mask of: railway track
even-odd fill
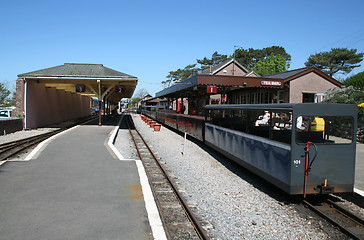
[[[10,158],[23,151],[43,141],[48,138],[65,130],[67,129],[57,129],[57,130],[31,137],[6,143],[0,145],[0,161],[3,161]]]
[[[364,238],[364,219],[358,216],[346,209],[340,206],[331,199],[327,198],[321,199],[313,198],[304,200],[302,202],[312,210],[339,228],[344,233],[354,239],[363,240]]]
[[[37,144],[59,133],[79,124],[95,119],[95,117],[91,117],[91,118],[82,119],[72,123],[68,123],[67,125],[63,126],[60,128],[53,131],[42,134],[35,136],[6,143],[0,145],[0,162],[11,158]]]
[[[145,168],[151,187],[166,233],[168,239],[210,239],[207,235],[199,222],[193,214],[186,202],[178,191],[175,185],[148,145],[134,125],[130,115],[125,115],[130,133],[135,144],[139,156]]]

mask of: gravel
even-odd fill
[[[0,144],[2,144],[13,141],[17,140],[34,136],[43,134],[57,129],[58,128],[38,128],[40,129],[27,130],[19,131],[12,133],[0,136]]]
[[[289,201],[272,186],[228,160],[199,143],[187,139],[184,154],[184,137],[163,126],[160,132],[155,132],[141,120],[139,114],[132,114],[136,127],[142,134],[173,178],[189,205],[193,207],[196,215],[204,224],[209,236],[213,239],[341,239],[349,239],[325,221],[323,221],[301,205]],[[115,145],[125,158],[138,159],[129,135],[128,131],[121,128]]]
[[[38,128],[40,129],[27,130],[19,131],[12,133],[0,136],[0,144],[4,144],[5,143],[14,141],[31,137],[39,135],[56,130],[58,128]],[[37,146],[35,145],[19,153],[7,160],[8,161],[24,161],[24,160],[29,153]],[[5,161],[0,161],[0,166],[2,162],[3,164],[4,162]]]

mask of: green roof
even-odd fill
[[[73,77],[96,78],[137,78],[127,74],[105,67],[101,64],[92,64],[70,63],[66,63],[63,65],[57,66],[40,70],[27,73],[19,74],[18,77],[26,77],[24,78],[31,77]]]

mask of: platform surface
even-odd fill
[[[78,127],[51,141],[36,158],[26,162],[8,162],[0,166],[0,233],[1,239],[25,239],[29,240],[54,239],[70,240],[80,239],[153,239],[147,216],[136,165],[135,161],[120,161],[113,157],[107,148],[106,144],[109,133],[113,130],[114,125],[104,126],[87,125]]]
[[[364,192],[364,144],[360,143],[357,144],[356,154],[356,158],[355,175],[355,188],[356,188]]]

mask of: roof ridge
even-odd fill
[[[294,69],[282,72],[272,74],[261,76],[264,77],[265,77],[277,75],[284,73],[287,73],[295,71],[303,71],[311,68],[313,67],[301,67],[303,68]]]
[[[64,63],[64,65],[98,65],[103,66],[103,64],[99,64],[85,63]]]
[[[122,78],[128,77],[137,78],[133,76],[104,66],[101,64],[94,64],[72,63],[65,63],[65,64],[53,67],[47,68],[26,73],[20,74],[19,73],[18,77],[40,77],[38,76],[47,77],[73,77],[77,76],[82,77],[124,77]]]

